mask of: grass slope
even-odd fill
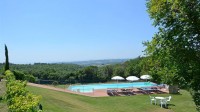
[[[42,96],[41,104],[42,102],[44,112],[148,112],[195,112],[195,105],[190,95],[187,91],[183,90],[181,91],[181,95],[172,95],[172,99],[171,101],[168,109],[162,108],[160,106],[156,105],[151,105],[150,103],[149,96],[147,95],[130,96],[116,97],[108,97],[94,98],[83,96],[71,94],[40,88],[28,86],[27,89],[31,92],[38,95]],[[165,95],[158,95],[161,96],[170,96],[167,94],[163,94]]]
[[[5,81],[0,81],[0,97],[3,98],[6,93],[6,88]],[[5,100],[4,99],[0,99],[0,112],[7,112],[8,110],[7,104]]]

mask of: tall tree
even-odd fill
[[[185,85],[192,90],[191,92],[193,96],[195,103],[197,106],[197,110],[200,111],[200,86],[199,82],[200,78],[200,0],[148,0],[147,3],[148,12],[152,20],[153,18],[153,25],[158,28],[158,32],[154,36],[151,42],[145,42],[146,47],[147,45],[146,54],[152,58],[150,58],[152,66],[152,72],[160,75],[165,82],[172,83],[176,82],[181,85],[183,81]],[[172,78],[174,80],[168,80]]]
[[[7,46],[5,44],[5,59],[6,57],[5,64],[5,71],[8,70],[9,70],[9,59]]]

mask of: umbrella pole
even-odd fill
[[[133,88],[133,81],[132,83],[132,90]]]
[[[117,81],[117,91],[118,89],[118,79]]]

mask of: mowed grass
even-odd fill
[[[158,105],[154,105],[150,104],[149,96],[147,95],[127,96],[107,97],[103,97],[95,98],[78,95],[55,91],[36,87],[28,86],[27,89],[31,92],[35,94],[40,95],[42,96],[41,103],[43,107],[44,112],[196,112],[195,107],[195,105],[190,94],[186,91],[185,90],[181,90],[181,95],[172,95],[172,99],[170,103],[169,104],[168,109],[162,108]],[[162,95],[153,95],[156,96],[169,96],[169,94],[164,94]]]
[[[7,112],[8,110],[7,104],[5,100],[3,99],[6,93],[6,84],[5,83],[7,82],[3,81],[0,81],[0,112]]]

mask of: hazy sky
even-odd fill
[[[151,39],[156,30],[152,25],[152,23],[146,11],[145,0],[1,0],[0,3],[0,63],[4,62],[5,58],[4,53],[4,44],[8,46],[10,62],[15,63],[53,62],[59,62],[80,61],[84,60],[107,59],[130,58],[134,58],[143,54],[142,52],[144,49],[142,42]]]

